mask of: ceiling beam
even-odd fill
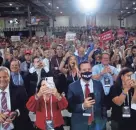
[[[41,7],[37,5],[30,0],[15,0],[22,3],[26,5],[31,5],[31,7],[32,7],[38,12],[45,16],[48,16],[50,18],[54,18],[55,16],[56,15],[52,14],[53,13],[46,10],[45,9],[44,7]]]

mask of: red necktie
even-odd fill
[[[7,101],[7,99],[5,95],[6,95],[6,92],[2,92],[1,105],[2,109],[1,112],[3,113],[8,112]],[[4,124],[2,125],[3,129],[3,130],[7,130],[9,128],[10,124]]]
[[[90,93],[89,84],[86,84],[85,87],[85,98],[88,98],[88,96]],[[93,114],[92,112],[90,117],[89,115],[88,122],[89,125],[92,124],[93,118]]]

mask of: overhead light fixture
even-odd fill
[[[128,7],[125,8],[128,9]]]
[[[11,6],[14,4],[10,3],[8,4]]]
[[[56,8],[59,9],[58,5]]]
[[[136,2],[133,2],[133,6],[134,4],[135,6]]]
[[[48,5],[51,5],[51,3],[48,3]]]
[[[129,13],[131,12],[126,12]]]
[[[123,13],[123,11],[120,12]]]
[[[12,24],[13,22],[13,20],[10,20],[9,23]]]
[[[62,14],[64,12],[59,12]]]
[[[136,8],[133,9],[136,10]]]
[[[16,7],[16,10],[19,10],[19,7]]]
[[[81,10],[86,13],[94,12],[94,11],[98,9],[99,5],[99,0],[78,0],[78,2],[80,10]]]

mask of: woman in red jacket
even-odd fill
[[[39,130],[49,130],[52,126],[54,130],[64,130],[63,127],[64,122],[63,118],[61,114],[61,110],[67,108],[68,104],[68,103],[65,97],[60,95],[55,87],[51,89],[52,88],[47,87],[47,82],[45,80],[41,80],[39,89],[37,94],[31,97],[30,98],[26,105],[28,109],[29,110],[36,113],[36,123],[35,123],[38,129]]]

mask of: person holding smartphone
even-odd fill
[[[99,81],[93,80],[92,79],[92,68],[89,62],[82,62],[79,66],[79,71],[81,76],[80,80],[75,81],[75,82],[69,85],[67,97],[68,98],[69,106],[71,110],[72,114],[71,121],[71,130],[104,130],[106,127],[106,111],[105,105],[103,99],[104,95],[104,91],[103,90],[102,85]]]
[[[129,68],[123,68],[119,74],[115,83],[111,88],[110,95],[112,102],[112,107],[111,124],[112,130],[135,130],[136,110],[136,81],[130,78],[134,71]]]
[[[35,124],[37,128],[35,129],[40,130],[49,130],[49,126],[50,127],[55,130],[64,130],[63,127],[64,122],[63,118],[61,114],[61,110],[65,109],[67,107],[68,103],[65,97],[60,95],[57,90],[52,79],[47,77],[47,79],[42,79],[39,83],[38,88],[37,86],[38,90],[37,94],[36,94],[31,97],[30,98],[26,105],[29,111],[35,112],[36,114],[36,120]]]

